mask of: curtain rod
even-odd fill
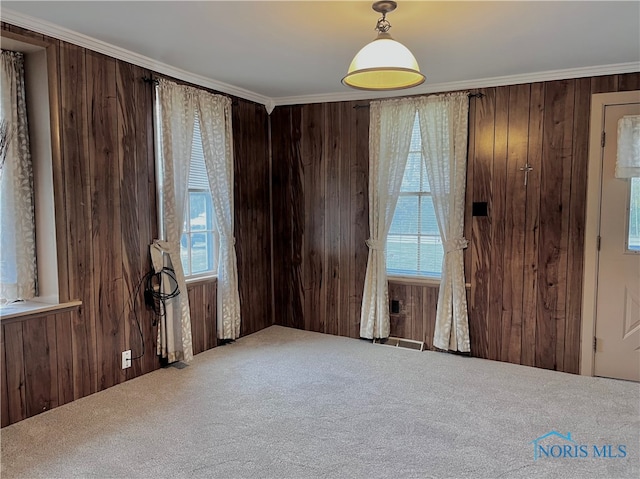
[[[146,83],[155,84],[153,85],[158,85],[159,83],[160,82],[156,79],[148,77],[142,77],[142,80]]]
[[[155,85],[159,85],[159,81],[155,78],[143,77],[142,80],[146,83],[150,83]],[[483,93],[479,92],[477,93],[469,93],[468,96],[470,98],[482,98],[486,95]],[[369,107],[368,103],[367,105],[356,105],[352,108],[356,109],[365,108],[369,108]],[[234,106],[238,104],[236,100],[234,98],[231,105],[235,105]]]
[[[479,92],[477,93],[469,93],[468,96],[470,98],[482,98],[486,95],[483,93]],[[356,105],[352,108],[357,109],[364,108],[368,108],[371,106],[368,104],[365,105],[361,104],[360,105]]]
[[[143,82],[155,85],[155,86],[159,85],[159,80],[155,78],[146,77],[142,77]],[[226,96],[232,100],[231,106],[236,106],[238,105],[238,101],[234,98],[229,95],[221,94],[222,96]]]

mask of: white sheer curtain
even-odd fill
[[[7,302],[19,299],[27,300],[33,298],[37,291],[35,230],[32,162],[30,153],[25,94],[23,57],[21,53],[3,50],[1,54],[0,69],[0,118],[6,125],[9,139],[7,153],[4,164],[0,165],[0,227],[2,231],[0,243],[0,302]]]
[[[628,115],[622,117],[618,123],[618,128],[617,157],[615,171],[615,178],[623,178],[640,177],[640,115]]]
[[[195,118],[196,100],[194,89],[161,79],[157,87],[161,125],[162,199],[164,234],[165,241],[156,241],[157,245],[165,252],[165,265],[174,269],[180,293],[177,297],[167,300],[165,315],[158,330],[158,354],[170,362],[191,360],[193,356],[190,314],[187,290],[180,254],[180,241],[183,229],[185,208],[188,192],[188,179]],[[173,287],[168,277],[163,276],[162,286],[163,292],[170,293]]]
[[[204,156],[212,198],[215,217],[220,239],[219,250],[217,293],[217,336],[222,339],[235,339],[240,336],[240,327],[241,323],[234,230],[233,151],[231,105],[231,100],[227,97],[199,91],[198,98],[198,109]]]
[[[470,347],[463,258],[463,249],[467,247],[467,240],[463,237],[464,221],[464,206],[467,152],[468,126],[468,93],[455,93],[451,94],[424,97],[417,99],[421,133],[423,156],[425,162],[437,220],[445,251],[438,299],[434,340],[434,346],[441,349],[468,352]]]
[[[369,250],[363,297],[360,327],[360,336],[364,338],[385,338],[389,336],[389,306],[385,251],[386,241],[398,199],[409,150],[413,124],[415,120],[415,103],[413,99],[401,99],[399,100],[375,101],[370,104],[369,161],[369,211],[370,237],[367,243]]]

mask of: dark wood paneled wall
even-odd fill
[[[272,125],[274,251],[275,315],[276,324],[358,338],[362,295],[368,251],[365,242],[368,237],[368,109],[355,109],[355,102],[345,102],[276,108],[271,117]]]
[[[472,355],[479,357],[575,373],[579,372],[583,256],[590,103],[592,93],[640,89],[640,74],[636,73],[481,89],[485,97],[470,99],[469,146],[465,226],[470,245],[465,254],[465,275],[472,288],[468,293]],[[353,102],[277,107],[272,115],[274,212],[276,308],[277,324],[357,337],[362,287],[366,266],[368,227],[367,181],[368,109],[353,110]],[[424,341],[431,348],[438,288],[390,281],[390,299],[400,300],[401,313],[391,315],[392,335]],[[490,214],[486,217],[471,217],[472,201],[487,201]],[[522,172],[518,169],[528,161],[533,167],[526,189]]]
[[[79,364],[76,360],[84,350],[78,351],[78,336],[74,334],[74,322],[87,307],[83,307],[21,319],[4,321],[0,328],[1,340],[2,370],[2,427],[90,394],[83,389],[84,384],[92,385],[92,377],[86,378],[83,364],[89,364],[92,371],[99,371],[99,365],[93,367],[89,357]],[[193,351],[197,354],[216,346],[216,289],[215,280],[188,285],[188,292],[191,309]],[[118,383],[157,369],[161,366],[155,356],[155,335],[157,331],[150,322],[144,323],[148,315],[143,304],[138,306],[138,312],[145,338],[144,356],[132,362],[132,367],[123,371],[118,363]],[[122,344],[130,348],[134,357],[141,354],[141,340],[136,324],[122,324],[127,339]],[[132,322],[130,317],[120,317],[123,322]],[[121,350],[114,352],[119,361]],[[97,324],[102,320],[102,315],[98,314]],[[98,342],[98,335],[92,341]]]
[[[187,286],[190,308],[192,332],[192,338],[193,354],[195,355],[217,346],[216,327],[216,319],[217,295],[216,282],[208,281],[192,283]]]
[[[395,282],[389,282],[389,294],[390,300],[398,300],[400,308],[399,313],[390,313],[390,335],[397,337],[423,341],[426,349],[434,349],[433,344],[434,329],[439,288],[435,287]]]
[[[59,331],[63,334],[65,329],[72,321],[72,310],[24,321],[11,322],[2,325],[2,350],[6,358],[3,362],[2,373],[2,426],[13,423],[73,400],[73,391],[69,386],[72,372],[71,351],[66,348],[69,344],[62,342],[58,348],[56,338]]]
[[[590,107],[592,93],[638,89],[640,73],[517,85],[481,90],[485,97],[471,100],[466,235],[472,242],[466,253],[467,281],[471,283],[470,314],[472,353],[480,357],[575,373],[579,373],[584,239]],[[489,217],[471,217],[471,201],[488,201]],[[526,188],[520,168],[528,161],[533,167]]]
[[[270,194],[269,117],[264,106],[239,99],[233,109],[234,163],[234,182],[235,228],[239,291],[242,317],[241,334],[247,335],[274,324],[272,307],[271,286],[271,215]]]
[[[152,75],[148,70],[63,42],[2,23],[2,29],[52,44],[56,54],[57,77],[60,135],[61,165],[54,173],[54,194],[62,206],[56,210],[56,224],[65,239],[59,257],[61,301],[76,299],[83,301],[81,307],[71,311],[2,324],[2,368],[2,426],[6,425],[157,369],[160,365],[155,354],[156,329],[140,295],[134,301],[144,336],[144,355],[127,370],[121,370],[121,352],[130,348],[134,357],[142,353],[139,331],[133,317],[133,303],[130,299],[140,279],[150,268],[148,246],[157,235],[157,214],[153,138],[153,90],[142,78]],[[268,115],[263,106],[240,100],[233,108],[235,196],[235,220],[242,317],[242,334],[249,334],[272,324],[271,301]],[[189,285],[194,354],[216,346],[216,297],[215,282]]]

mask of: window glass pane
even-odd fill
[[[421,213],[420,230],[421,234],[439,236],[439,230],[435,213],[433,204],[433,200],[431,196],[421,196],[421,202],[420,215]]]
[[[210,194],[207,192],[189,192],[190,200],[190,229],[192,233],[198,231],[207,229],[207,216],[209,208],[208,206]]]
[[[190,216],[189,223],[190,227],[189,240],[190,258],[191,270],[190,275],[199,274],[214,270],[214,262],[217,255],[217,243],[214,239],[213,234],[214,224],[212,202],[211,194],[209,192],[195,191],[189,191],[189,210]]]
[[[401,188],[401,192],[388,236],[386,249],[387,259],[387,270],[389,274],[440,277],[443,257],[443,250],[428,181],[425,162],[422,157],[419,121],[417,115],[412,134],[409,154]]]
[[[214,271],[215,261],[217,257],[218,245],[214,237],[214,224],[211,194],[207,191],[189,191],[188,212],[188,224],[189,230],[184,233],[181,240],[181,256],[186,276]]]
[[[629,217],[628,240],[628,250],[633,251],[640,251],[640,178],[631,178],[630,194]]]
[[[210,269],[209,265],[210,263],[207,245],[207,233],[203,232],[192,233],[191,240],[191,250],[192,274],[196,274],[208,271]]]
[[[417,268],[418,236],[414,235],[389,235],[387,241],[387,268],[388,272],[398,274],[417,274]]]
[[[443,256],[443,248],[440,236],[426,236],[421,238],[420,247],[420,274],[428,276],[440,277],[441,273]]]
[[[389,234],[418,234],[418,222],[419,218],[418,205],[419,197],[415,196],[400,196],[398,200]]]

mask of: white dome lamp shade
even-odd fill
[[[351,62],[347,75],[342,79],[342,83],[350,87],[363,90],[371,90],[375,91],[405,89],[421,85],[425,80],[425,76],[420,72],[418,64],[414,56],[408,48],[393,39],[388,32],[391,26],[386,19],[386,14],[394,10],[397,5],[395,1],[377,1],[372,6],[373,10],[383,14],[378,21],[376,27],[378,34],[377,38],[359,51]]]

